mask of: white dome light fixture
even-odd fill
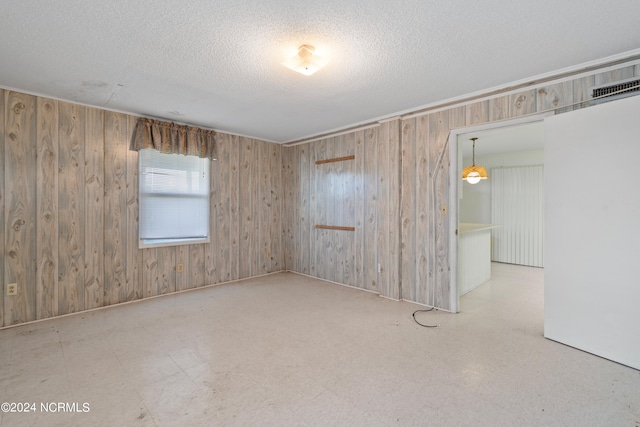
[[[297,53],[282,64],[292,70],[308,76],[312,75],[326,65],[329,61],[324,57],[318,54],[313,46],[305,44],[299,47]]]
[[[473,157],[472,166],[465,167],[462,172],[462,179],[467,181],[470,184],[477,184],[480,180],[484,179],[488,179],[488,175],[484,167],[475,165],[475,141],[479,138],[470,138],[471,141],[473,141]]]

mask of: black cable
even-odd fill
[[[423,324],[418,321],[415,316],[416,313],[421,312],[429,312],[435,309],[435,307],[433,307],[429,309],[422,309],[414,311],[412,315],[415,322],[419,325],[423,327],[431,328],[435,328],[440,326],[439,324],[433,325],[429,325]]]

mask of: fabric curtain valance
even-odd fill
[[[132,143],[132,149],[137,151],[141,149],[152,148],[166,154],[173,154],[192,155],[204,158],[216,159],[215,140],[215,131],[176,124],[172,122],[166,122],[145,118],[140,118],[137,122],[134,137]]]

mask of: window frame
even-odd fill
[[[142,196],[143,192],[143,161],[142,150],[139,150],[138,167],[138,231],[138,249],[154,248],[201,244],[206,244],[211,242],[211,177],[212,163],[210,158],[199,158],[204,162],[208,162],[206,179],[207,191],[206,195],[207,203],[207,225],[207,230],[206,237],[188,237],[149,239],[143,239],[141,236],[141,228],[143,219],[141,213]],[[166,156],[174,155],[183,155],[179,154],[158,153]],[[144,149],[148,150],[158,151],[153,149]],[[172,193],[175,194],[184,194],[182,193]]]

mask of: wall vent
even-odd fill
[[[592,98],[599,98],[597,99],[593,99],[592,103],[597,103],[609,101],[615,99],[631,96],[640,93],[640,78],[633,78],[605,85],[597,86],[592,87]]]

